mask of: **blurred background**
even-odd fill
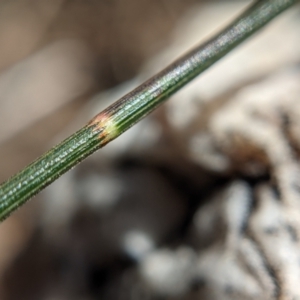
[[[16,300],[169,299],[300,299],[300,194],[299,150],[300,146],[300,5],[289,10],[190,84],[152,114],[109,145],[102,149],[62,177],[0,225],[0,300]],[[0,0],[0,182],[4,181],[51,147],[84,125],[102,109],[166,66],[187,50],[213,35],[248,6],[251,1],[151,0],[51,0]]]

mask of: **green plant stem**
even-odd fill
[[[0,220],[4,220],[15,210],[33,196],[82,160],[118,136],[156,108],[160,104],[170,96],[222,57],[284,10],[294,4],[298,0],[261,0],[256,2],[251,6],[239,17],[220,33],[202,45],[192,50],[171,65],[113,104],[95,117],[83,128],[55,147],[0,186]]]

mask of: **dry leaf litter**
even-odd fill
[[[300,17],[299,7],[295,7],[230,54],[177,94],[156,112],[63,177],[45,191],[38,223],[14,262],[8,266],[2,281],[6,291],[6,299],[19,299],[21,290],[24,299],[166,299],[207,299],[211,300],[258,299],[300,299],[300,168],[299,161],[300,139]],[[204,39],[233,17],[246,3],[217,2],[193,6],[185,15],[175,30],[173,41],[167,49],[144,65],[139,76],[111,90],[93,96],[67,131],[71,130],[144,80],[200,39]]]

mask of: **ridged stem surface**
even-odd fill
[[[156,108],[160,104],[182,87],[225,55],[247,38],[258,30],[280,13],[298,1],[294,0],[258,0],[239,17],[220,33],[205,43],[192,50],[162,71],[94,117],[87,125],[77,132],[42,156],[19,173],[0,185],[0,220],[4,220],[11,213],[37,193],[85,158],[118,136]]]

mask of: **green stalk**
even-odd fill
[[[91,120],[86,126],[55,147],[0,186],[0,222],[8,217],[11,213],[44,188],[85,158],[118,136],[156,108],[161,103],[178,90],[229,52],[248,37],[258,30],[280,13],[298,1],[296,0],[258,0],[251,6],[238,18],[220,33],[202,45],[192,50],[165,69],[110,106]]]

